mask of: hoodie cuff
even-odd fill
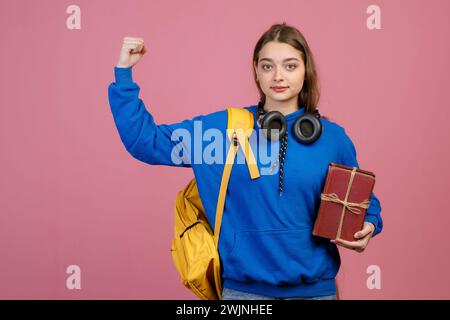
[[[377,217],[370,215],[366,215],[365,220],[367,222],[369,222],[373,224],[375,228],[374,233],[373,231],[372,237],[373,237],[379,233],[378,230],[378,221]]]
[[[132,74],[132,67],[124,68],[114,67],[115,82],[118,84],[131,84],[133,83]]]

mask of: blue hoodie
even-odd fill
[[[301,144],[290,135],[293,123],[305,110],[301,108],[285,116],[288,127],[288,142],[284,165],[283,194],[279,193],[279,169],[273,174],[264,174],[252,181],[245,160],[233,165],[227,191],[219,240],[219,252],[222,262],[223,287],[274,297],[315,296],[336,294],[335,279],[341,262],[337,246],[326,239],[313,236],[312,231],[320,203],[320,195],[324,185],[329,162],[359,167],[355,147],[343,128],[334,122],[321,118],[323,130],[320,138],[311,145]],[[139,96],[140,88],[132,79],[132,67],[120,68],[114,67],[115,82],[110,84],[108,90],[111,111],[121,139],[127,151],[135,158],[147,164],[186,167],[192,168],[203,205],[210,223],[214,227],[216,207],[225,160],[216,162],[195,161],[189,151],[195,148],[193,141],[200,137],[202,150],[212,143],[200,135],[209,129],[219,130],[226,138],[227,113],[225,109],[172,124],[156,124]],[[383,224],[380,214],[381,208],[378,198],[372,193],[365,220],[375,225],[374,236],[381,232]],[[262,163],[255,145],[251,144],[260,172],[273,163]],[[190,142],[177,135],[184,130],[193,136]],[[217,142],[223,145],[224,158],[228,150],[229,140]],[[256,104],[245,107],[256,117]],[[254,134],[260,134],[255,120]],[[266,151],[270,153],[269,146]]]

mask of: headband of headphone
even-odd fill
[[[306,111],[296,119],[292,128],[293,134],[297,141],[303,144],[312,144],[319,138],[322,132],[322,125],[320,119],[320,112],[316,109],[314,113],[306,112]],[[264,111],[264,107],[261,101],[259,101],[257,109],[257,123],[259,128],[263,129],[263,133],[268,140],[272,141],[276,141],[283,138],[286,135],[287,127],[286,119],[282,113],[278,111],[271,111],[267,113]]]

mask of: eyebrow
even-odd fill
[[[284,59],[283,62],[289,61],[291,60],[295,60],[300,61],[299,59],[291,57],[291,58]],[[266,60],[272,62],[273,62],[273,60],[269,58],[263,58],[258,61],[260,62]]]

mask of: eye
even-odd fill
[[[271,67],[271,66],[267,64],[263,64],[262,67],[263,70],[269,70],[264,68],[266,67]]]
[[[289,64],[288,67],[290,66],[294,67],[289,69],[292,70],[296,68],[296,65],[294,64]]]

